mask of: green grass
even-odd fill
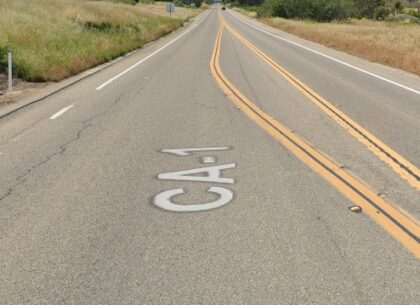
[[[6,63],[4,54],[9,50],[13,52],[15,76],[28,81],[57,81],[117,57],[138,48],[151,41],[182,26],[188,20],[183,18],[169,18],[148,13],[141,9],[141,5],[135,6],[102,1],[54,0],[0,0],[0,73],[5,71]]]

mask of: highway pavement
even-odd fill
[[[335,51],[268,27],[230,10],[224,11],[215,6],[200,15],[189,25],[109,67],[41,101],[0,119],[0,304],[253,304],[417,304],[420,297],[420,195],[419,173],[420,159],[420,81],[418,77]]]

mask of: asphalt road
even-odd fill
[[[420,81],[418,77],[343,54],[266,27],[233,12],[212,8],[198,17],[186,28],[149,45],[145,49],[46,99],[0,120],[0,304],[323,304],[417,304],[420,297],[419,233],[420,199],[416,175],[420,164]],[[368,144],[319,105],[248,46],[241,37],[279,65],[374,136]],[[350,206],[362,206],[362,213],[351,212]],[[389,154],[375,152],[376,143]]]

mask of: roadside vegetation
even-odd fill
[[[235,8],[250,17],[259,18],[262,22],[298,36],[362,58],[420,75],[420,12],[420,0],[404,1],[365,0],[240,0],[230,4],[241,8]]]
[[[371,61],[383,64],[410,72],[420,76],[420,26],[406,26],[396,23],[387,23],[368,20],[353,20],[347,23],[317,23],[308,21],[290,20],[279,18],[265,18],[261,20],[267,24],[298,36],[324,45]]]
[[[390,19],[404,19],[403,15],[415,17],[407,19],[415,23],[418,22],[417,17],[420,12],[420,0],[237,0],[235,1],[227,0],[225,1],[233,6],[238,6],[256,12],[257,16],[262,17],[280,17],[292,19],[309,19],[317,21],[323,21],[344,20],[350,18],[364,18],[381,20]]]
[[[199,13],[200,10],[188,8],[178,8],[171,19],[165,11],[165,3],[153,4],[137,4],[138,1],[124,0],[92,1],[76,0],[0,0],[0,74],[6,71],[6,55],[8,51],[13,52],[15,76],[28,81],[57,81],[80,72],[96,65],[103,63],[140,47],[147,43],[180,27],[190,18]]]

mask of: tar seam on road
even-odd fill
[[[223,31],[225,26],[222,18],[220,26],[216,39],[210,65],[211,71],[217,83],[221,88],[234,103],[242,109],[247,116],[266,131],[308,166],[320,175],[349,199],[358,205],[397,240],[409,250],[418,258],[420,258],[420,227],[412,220],[387,203],[366,185],[319,152],[310,146],[301,138],[293,133],[280,123],[265,113],[243,95],[226,77],[222,71],[219,64],[220,52]]]
[[[278,64],[271,58],[251,43],[229,25],[225,21],[225,26],[237,39],[251,50],[258,56],[266,62],[279,74],[300,91],[332,118],[355,138],[364,145],[380,159],[390,166],[393,170],[417,190],[420,190],[420,171],[417,167],[388,146],[371,133],[334,106],[284,68]]]
[[[308,47],[302,45],[265,30],[253,25],[248,22],[243,20],[235,15],[229,12],[229,14],[238,20],[247,25],[259,31],[288,43],[304,49],[311,52],[336,62],[353,69],[371,76],[399,87],[407,90],[416,94],[420,95],[420,91],[410,87],[403,85],[399,83],[378,75],[358,67],[352,65],[340,60],[333,57],[317,51]]]

